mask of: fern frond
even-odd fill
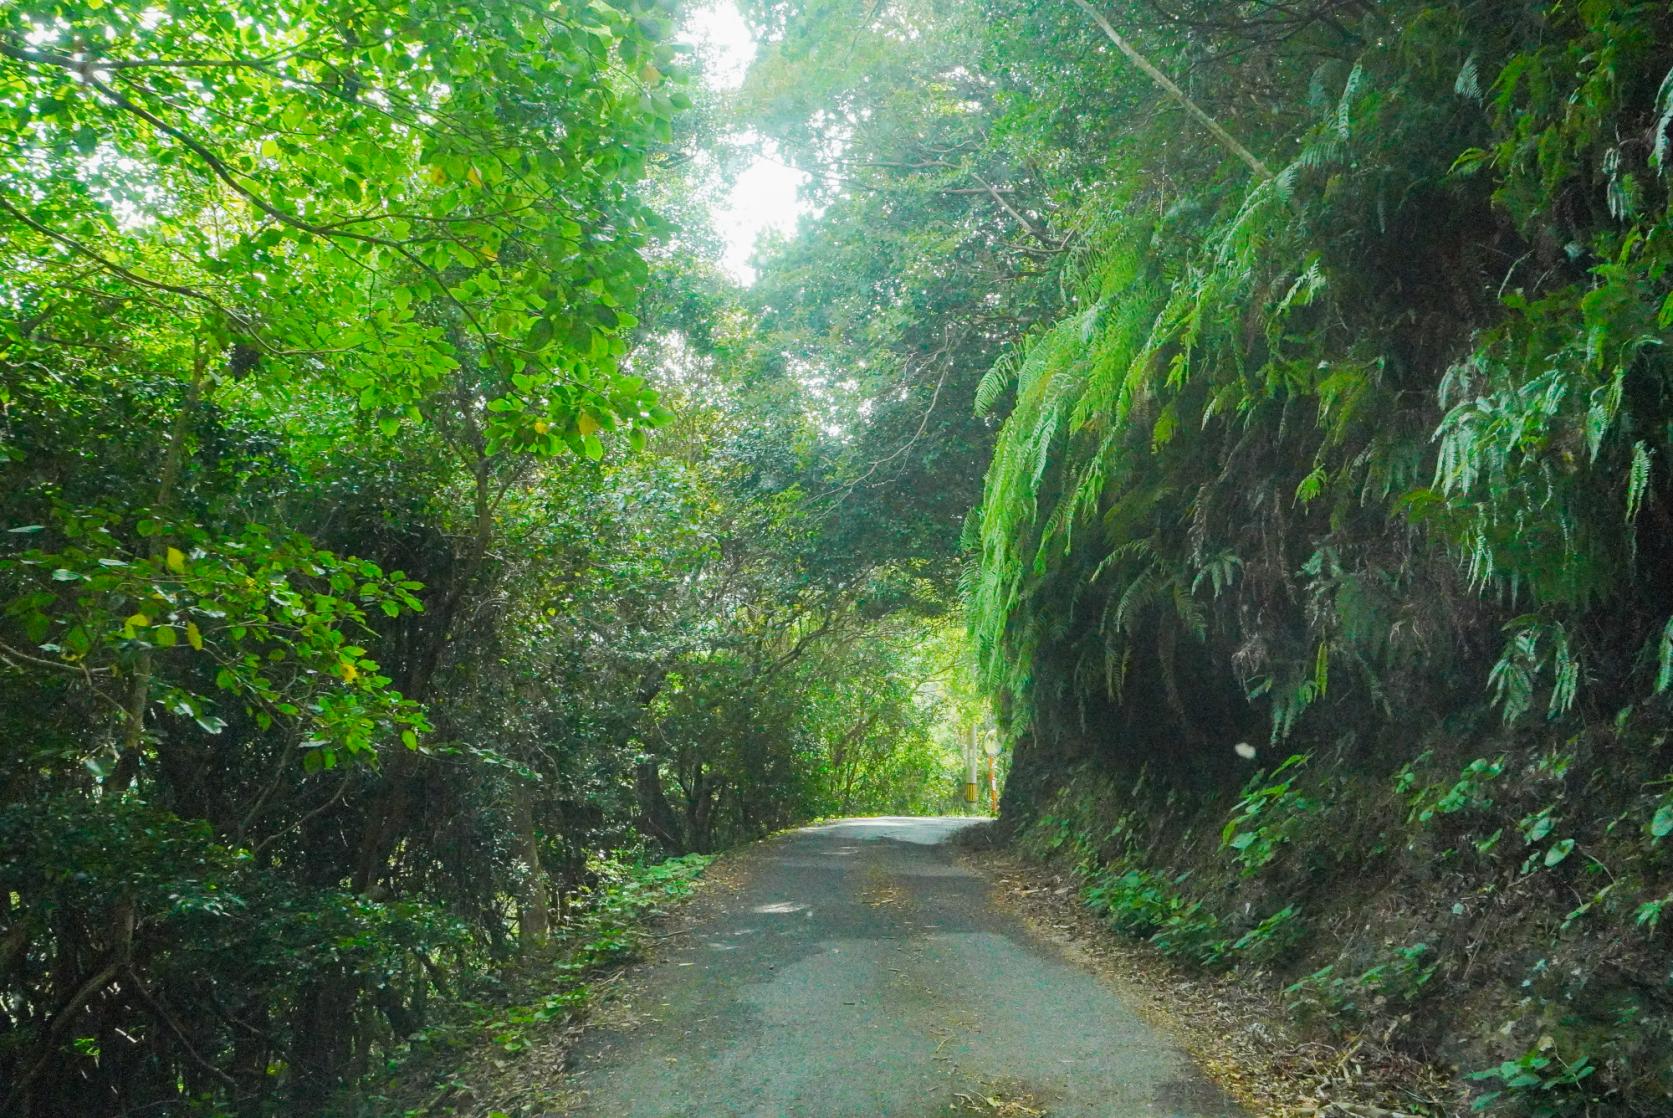
[[[1454,83],[1454,90],[1458,95],[1478,103],[1482,102],[1482,92],[1480,84],[1477,54],[1471,53],[1464,63]]]
[[[1666,158],[1669,142],[1669,129],[1673,127],[1673,69],[1663,79],[1658,90],[1656,102],[1658,112],[1651,162],[1660,174],[1666,175]]]
[[[974,399],[974,413],[981,418],[991,414],[993,409],[1005,392],[1014,382],[1016,369],[1014,360],[1007,354],[995,362],[978,384]]]
[[[1566,631],[1560,625],[1555,627],[1555,639],[1553,655],[1554,679],[1547,712],[1548,718],[1554,719],[1568,712],[1575,704],[1580,677],[1580,662],[1572,653]]]
[[[1351,138],[1351,116],[1355,98],[1365,81],[1365,70],[1363,64],[1356,64],[1350,73],[1337,106],[1335,124],[1338,134],[1345,140]]]
[[[1636,521],[1651,477],[1651,453],[1642,440],[1634,442],[1628,480],[1626,499],[1626,520],[1629,524]]]
[[[1132,633],[1135,616],[1144,607],[1154,600],[1158,573],[1155,565],[1143,569],[1128,585],[1116,601],[1111,619],[1115,632]]]

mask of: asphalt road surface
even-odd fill
[[[1244,1112],[1199,1075],[1181,1052],[1144,1024],[1113,990],[992,903],[986,880],[960,864],[945,841],[972,819],[851,819],[792,832],[743,857],[737,887],[698,899],[689,928],[669,934],[653,961],[636,971],[618,1005],[582,1036],[573,1067],[584,1102],[572,1113],[597,1118],[925,1118],[962,1112],[1057,1118],[1241,1118]]]

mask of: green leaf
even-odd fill
[[[1565,860],[1575,847],[1575,840],[1571,838],[1566,838],[1554,844],[1546,853],[1544,860],[1544,864],[1547,868],[1556,866]]]
[[[554,333],[554,325],[551,317],[542,317],[535,320],[529,331],[526,344],[530,350],[538,351],[546,347],[552,340]]]

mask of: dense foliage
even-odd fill
[[[473,980],[597,902],[601,852],[709,850],[826,812],[929,808],[955,790],[918,684],[940,673],[912,628],[938,607],[896,553],[827,556],[836,521],[816,499],[838,469],[810,420],[743,374],[754,345],[731,286],[706,265],[700,226],[674,231],[683,163],[710,126],[668,3],[305,1],[275,5],[136,4],[49,0],[0,12],[0,519],[0,1109],[9,1114],[315,1113]]]
[[[1667,193],[1660,167],[1668,32],[1660,12],[1627,5],[1566,6],[1519,21],[1463,4],[1381,13],[1359,32],[1322,20],[1301,48],[1262,56],[1262,81],[1309,95],[1233,117],[1252,144],[1295,155],[1263,179],[1204,145],[1150,165],[1150,179],[1101,204],[1097,248],[1070,274],[1073,313],[1039,334],[987,386],[1016,381],[1016,401],[989,475],[974,612],[990,673],[1013,698],[1013,717],[1050,737],[1098,703],[1112,712],[1155,706],[1184,747],[1222,744],[1246,695],[1267,713],[1274,742],[1306,727],[1309,708],[1395,716],[1452,679],[1472,689],[1488,674],[1507,721],[1539,708],[1556,718],[1583,701],[1609,713],[1667,686],[1664,633],[1673,602],[1651,577],[1663,526],[1665,279]],[[1225,703],[1212,723],[1186,710],[1184,691]],[[1213,182],[1168,199],[1165,179]],[[1120,702],[1129,685],[1147,697]]]
[[[1102,910],[1201,964],[1383,966],[1345,928],[1427,944],[1427,997],[1378,999],[1391,1037],[1421,1008],[1432,1027],[1402,1032],[1423,1055],[1488,1064],[1497,1104],[1541,1113],[1656,1112],[1668,1094],[1666,880],[1673,815],[1665,725],[1673,673],[1673,600],[1667,579],[1673,278],[1669,276],[1673,26],[1665,5],[1624,2],[1104,3],[847,4],[759,5],[757,23],[774,41],[747,88],[765,105],[752,120],[814,168],[830,204],[777,273],[818,294],[802,315],[855,352],[921,370],[902,395],[938,434],[956,425],[937,408],[969,407],[998,426],[978,512],[967,526],[969,621],[986,679],[1017,752],[1006,810],[1040,847],[1076,851]],[[966,485],[934,444],[910,452],[917,475]],[[1270,751],[1314,761],[1246,784]],[[823,255],[843,265],[817,289],[794,264]]]

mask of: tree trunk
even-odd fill
[[[540,858],[538,838],[534,822],[533,790],[527,783],[519,783],[514,790],[514,821],[520,840],[526,877],[519,909],[519,931],[521,947],[526,952],[546,943],[550,930],[549,896],[546,878]]]
[[[193,369],[184,400],[171,426],[165,450],[154,508],[157,515],[165,518],[172,509],[186,458],[186,443],[190,434],[192,418],[202,397],[207,363],[203,342],[199,337],[193,344]],[[137,778],[154,669],[152,651],[146,648],[137,657],[125,706],[126,717],[119,754],[111,783],[118,790],[125,788]],[[167,535],[160,533],[150,540],[149,557],[154,561],[163,558],[167,549]]]
[[[641,833],[662,844],[671,855],[687,853],[677,815],[663,788],[658,764],[653,758],[639,763],[635,770],[635,789],[640,811],[635,822]]]

